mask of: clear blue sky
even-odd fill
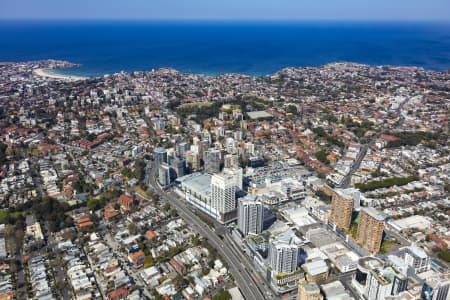
[[[300,20],[307,19],[382,20],[450,20],[450,0],[0,0],[0,19],[296,19]]]

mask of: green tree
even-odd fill
[[[325,164],[329,165],[330,163],[329,159],[327,158],[327,154],[325,150],[322,150],[317,152],[316,151],[315,155],[318,160]]]
[[[128,178],[130,178],[134,175],[133,174],[130,168],[126,167],[124,168],[123,168],[121,173],[124,177]]]
[[[212,298],[212,300],[230,300],[231,298],[231,296],[229,292],[223,289],[220,289]]]
[[[286,112],[295,115],[298,113],[297,107],[294,105],[288,105],[286,109]]]
[[[102,208],[104,208],[108,201],[109,200],[103,197],[98,198],[90,197],[89,198],[87,202],[87,207],[91,209],[92,210],[97,210]]]
[[[354,185],[363,192],[368,191],[370,191],[382,188],[387,188],[395,185],[396,186],[400,186],[405,185],[413,181],[419,180],[417,176],[411,176],[407,177],[394,177],[385,179],[378,181],[372,181],[365,183],[358,183]]]

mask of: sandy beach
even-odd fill
[[[49,78],[60,79],[71,81],[85,80],[89,77],[76,76],[70,75],[66,75],[53,73],[51,69],[46,69],[40,68],[35,70],[34,69],[34,74],[38,76]]]

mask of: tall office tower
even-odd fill
[[[186,155],[186,158],[187,164],[190,169],[190,170],[195,172],[200,170],[200,157],[198,152],[192,151],[187,151],[185,157]]]
[[[425,283],[423,286],[422,292],[421,299],[426,300],[446,300],[450,299],[450,290],[449,292],[450,284],[450,274],[448,273],[446,274],[437,274],[431,277],[427,278]]]
[[[337,190],[332,197],[331,207],[330,222],[334,224],[338,229],[343,230],[348,230],[351,224],[352,216],[354,202],[352,196]]]
[[[224,156],[224,168],[238,168],[239,166],[239,162],[238,155],[234,154],[228,154]]]
[[[382,260],[374,257],[364,257],[359,259],[356,271],[352,277],[352,284],[360,294],[364,296],[365,299],[367,299],[367,295],[370,282],[370,274],[372,269],[381,269],[385,266]]]
[[[190,145],[188,143],[184,142],[182,143],[177,144],[176,148],[177,156],[184,159],[186,152],[190,150]]]
[[[228,153],[232,153],[236,151],[236,142],[233,138],[229,137],[225,139],[225,146],[226,150]]]
[[[361,208],[360,214],[360,218],[357,231],[357,240],[362,246],[367,251],[372,254],[378,253],[380,249],[383,236],[383,232],[385,224],[385,218],[375,209],[371,207]]]
[[[149,186],[152,180],[152,171],[153,165],[151,161],[149,161],[151,160],[147,161],[145,169],[145,176],[144,180],[146,185]]]
[[[237,191],[239,191],[243,190],[243,169],[241,168],[225,168],[222,173],[224,173],[233,178]]]
[[[406,276],[394,272],[391,268],[387,268],[379,273],[374,270],[369,273],[368,280],[369,285],[367,292],[367,300],[377,300],[384,299],[389,296],[394,296],[406,290],[408,280]],[[395,275],[398,274],[398,276]]]
[[[206,173],[214,174],[220,172],[221,154],[220,150],[214,149],[215,148],[211,148],[206,151],[205,150],[204,161],[204,169]]]
[[[263,226],[263,203],[254,196],[252,195],[247,195],[246,197],[238,199],[238,227],[241,233],[245,236],[249,234],[257,235],[262,232]]]
[[[235,179],[232,174],[222,173],[218,174],[214,174],[211,179],[211,195],[210,193],[211,200],[211,204],[212,208],[216,209],[219,213],[224,214],[234,211],[236,208],[236,190]]]
[[[209,142],[206,140],[202,140],[201,142],[200,140],[198,147],[198,151],[201,159],[202,158],[204,162],[206,158],[206,153],[205,153],[210,147],[210,142]]]
[[[391,267],[386,267],[381,259],[373,257],[364,257],[359,259],[357,269],[352,278],[352,284],[360,294],[362,294],[364,299],[369,300],[387,299],[385,298],[392,295],[397,295],[407,289],[408,278],[397,270]]]
[[[269,249],[269,259],[272,270],[275,274],[282,273],[290,273],[294,272],[297,268],[299,263],[299,259],[300,249],[299,239],[292,230],[288,230],[281,235],[277,237],[270,242]]]
[[[391,295],[395,296],[407,290],[408,284],[408,277],[400,272],[400,271],[395,269],[391,267],[388,268],[383,271],[383,276],[387,279],[392,281],[392,286]]]
[[[171,183],[170,172],[170,168],[168,164],[167,163],[163,163],[159,166],[158,171],[158,180],[162,187],[163,186],[167,186]]]
[[[431,261],[430,257],[426,254],[424,250],[416,246],[405,247],[400,249],[401,257],[408,266],[414,270],[414,273],[418,274],[429,271],[431,268]]]
[[[321,295],[320,290],[318,286],[315,282],[308,282],[304,279],[300,279],[298,283],[298,295],[297,299],[300,300],[322,300],[323,296]]]
[[[176,157],[170,159],[170,166],[174,171],[176,175],[177,178],[184,176],[186,173],[186,161],[187,160]]]
[[[159,148],[154,149],[154,156],[155,168],[159,168],[159,167],[162,163],[166,163],[168,162],[167,151],[166,149],[162,147],[157,147]]]

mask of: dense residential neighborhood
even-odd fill
[[[211,76],[178,72],[173,69],[161,69],[144,72],[118,73],[94,78],[42,76],[42,71],[76,66],[66,61],[46,60],[0,64],[0,299],[234,299],[390,299],[450,300],[450,145],[449,141],[450,73],[430,71],[415,67],[371,66],[352,63],[332,63],[320,67],[286,68],[274,74],[260,77],[237,74]]]

